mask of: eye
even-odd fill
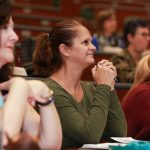
[[[87,45],[91,42],[88,40],[84,40],[82,43],[82,44]]]
[[[3,24],[2,29],[7,29],[8,28],[7,24],[5,25],[4,26]]]

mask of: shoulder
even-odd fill
[[[49,78],[46,78],[42,80],[48,87],[57,87],[58,86],[55,81]]]
[[[66,93],[64,88],[55,81],[53,79],[49,78],[45,78],[43,81],[52,91],[53,89],[54,95],[64,95]]]
[[[131,92],[136,94],[145,93],[149,92],[150,88],[150,83],[143,83],[141,84],[140,84],[134,87]]]
[[[60,85],[55,81],[53,79],[49,78],[46,78],[48,79],[44,79],[46,80],[44,81],[47,85],[53,92],[54,100],[55,98],[55,104],[57,108],[63,107],[65,106],[69,106],[73,104],[73,99],[71,95]]]
[[[148,85],[142,84],[140,85],[139,85],[132,89],[125,99],[123,100],[122,107],[127,117],[132,116],[132,120],[133,118],[133,116],[138,118],[138,120],[135,121],[139,121],[139,118],[141,119],[142,118],[148,117],[149,112],[150,104],[149,98],[150,84]]]
[[[121,51],[120,53],[113,55],[112,59],[113,58],[123,58],[129,56],[129,52],[126,50]]]
[[[111,59],[114,64],[114,65],[127,64],[131,63],[132,61],[132,59],[128,51],[126,50],[123,51],[116,55],[113,55]],[[134,64],[134,63],[133,62],[133,64]]]
[[[134,103],[138,104],[141,103],[141,104],[145,101],[149,100],[150,83],[144,83],[140,84],[132,88],[129,92],[125,100],[124,99],[124,103]],[[139,108],[139,105],[138,106]]]

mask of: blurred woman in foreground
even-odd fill
[[[60,149],[61,145],[62,134],[61,131],[61,127],[58,115],[53,102],[52,93],[53,93],[43,82],[39,81],[27,81],[21,78],[11,78],[12,72],[12,65],[9,65],[13,62],[14,58],[13,50],[18,39],[18,37],[13,30],[14,26],[11,15],[11,8],[10,4],[8,0],[1,0],[0,3],[0,93],[1,91],[0,100],[0,124],[2,135],[2,141],[1,145],[4,147],[7,147],[9,139],[15,143],[20,137],[22,132],[26,133],[30,136],[35,139],[37,146],[42,149]],[[40,117],[37,113],[31,106],[38,102],[40,109]],[[18,148],[14,148],[15,150]]]

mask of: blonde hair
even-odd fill
[[[150,55],[143,57],[139,62],[136,69],[135,74],[133,86],[137,85],[141,83],[148,82],[150,81]]]

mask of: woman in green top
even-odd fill
[[[114,91],[114,79],[117,75],[116,70],[112,63],[107,60],[103,60],[98,63],[92,70],[93,77],[96,83],[96,85],[89,82],[85,82],[81,81],[81,77],[84,69],[91,65],[95,63],[94,57],[95,47],[92,45],[91,40],[92,39],[90,33],[87,28],[82,25],[78,22],[73,20],[66,20],[56,24],[53,28],[49,34],[45,34],[40,36],[35,49],[33,60],[36,72],[41,75],[49,77],[45,81],[50,88],[54,91],[55,103],[61,120],[63,132],[63,147],[79,147],[87,143],[98,143],[102,140],[107,140],[109,137],[114,136],[120,137],[121,136],[126,136],[126,124],[125,120],[120,104],[116,95]]]

